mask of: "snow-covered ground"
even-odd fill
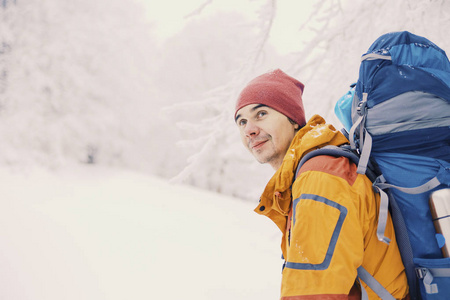
[[[142,174],[119,170],[87,166],[75,166],[64,170],[52,171],[37,169],[18,172],[0,170],[0,299],[22,300],[83,299],[218,299],[278,299],[281,278],[280,237],[278,230],[267,218],[259,216],[252,211],[256,203],[246,203],[239,200],[188,187],[172,185],[164,181]]]

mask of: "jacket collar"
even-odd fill
[[[324,119],[318,115],[314,115],[305,126],[299,130],[292,141],[280,167],[269,181],[260,199],[260,204],[256,207],[255,212],[270,217],[284,234],[286,230],[287,218],[291,205],[291,187],[295,175],[297,164],[304,155],[311,151],[327,145],[339,145],[349,142],[342,133],[337,130],[330,124],[326,124]]]

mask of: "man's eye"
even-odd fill
[[[266,115],[268,113],[265,111],[260,111],[257,113],[257,117],[260,118]]]
[[[248,122],[244,119],[242,119],[238,121],[238,125],[241,126],[243,126]]]

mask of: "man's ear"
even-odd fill
[[[287,117],[290,123],[294,125],[294,130],[296,131],[300,129],[300,126],[291,119],[292,118]]]

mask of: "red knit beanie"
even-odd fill
[[[302,95],[304,87],[302,83],[286,74],[279,69],[278,69],[259,76],[252,80],[241,92],[236,103],[235,116],[236,117],[237,111],[250,104],[263,104],[274,109],[288,117],[302,127],[306,124],[304,109],[302,101]]]

